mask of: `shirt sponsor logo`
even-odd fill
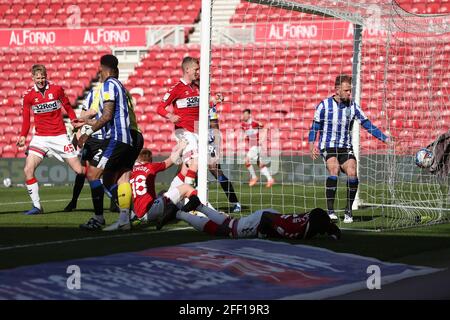
[[[189,97],[182,99],[177,100],[177,107],[180,108],[184,108],[199,107],[199,97],[197,96],[193,97]]]
[[[32,106],[33,111],[37,114],[44,113],[52,112],[61,108],[61,105],[59,101],[57,100],[56,100],[52,102],[48,102],[35,105]]]

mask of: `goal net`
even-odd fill
[[[217,105],[221,142],[217,148],[221,155],[219,162],[224,175],[231,181],[243,209],[242,214],[270,206],[284,213],[303,212],[316,207],[326,208],[325,182],[328,175],[323,158],[312,160],[309,153],[308,137],[317,104],[335,93],[334,82],[337,75],[346,74],[353,77],[353,97],[371,121],[382,131],[391,134],[396,141],[393,147],[380,141],[355,124],[353,128],[353,146],[358,161],[359,191],[354,206],[354,222],[344,227],[363,229],[390,229],[449,221],[448,181],[417,167],[414,162],[416,152],[447,131],[450,115],[448,60],[450,56],[450,16],[440,15],[419,15],[408,13],[394,1],[293,1],[242,1],[235,4],[233,14],[225,18],[224,1],[216,0],[212,3],[211,28],[210,96],[220,92],[225,96],[224,102]],[[222,189],[224,178],[216,179],[209,173],[208,180],[208,200],[215,207],[228,212],[232,207]],[[252,119],[264,126],[259,131],[258,156],[251,150],[255,141],[246,137],[254,128],[241,128],[245,109],[250,109]],[[347,177],[341,173],[338,179],[338,189],[334,206],[342,221],[344,209],[347,203]],[[258,179],[253,187],[248,186],[255,173]],[[275,182],[272,186],[266,184],[272,176]]]

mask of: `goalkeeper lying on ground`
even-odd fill
[[[182,185],[171,189],[162,196],[155,200],[149,212],[149,216],[157,217],[157,230],[161,229],[164,225],[173,220],[177,219],[182,220],[190,224],[198,231],[203,231],[216,236],[229,236],[233,238],[248,238],[255,237],[264,238],[269,237],[299,239],[309,239],[318,234],[327,234],[335,239],[339,239],[341,234],[340,230],[330,219],[326,211],[322,209],[318,208],[306,213],[300,214],[289,214],[283,215],[272,209],[265,209],[256,211],[248,216],[241,218],[233,218],[225,214],[223,214],[202,204],[197,196],[197,191],[187,184]],[[207,216],[205,217],[199,216],[188,213],[193,210],[199,211]],[[188,203],[183,206],[180,202],[185,198],[189,198]]]

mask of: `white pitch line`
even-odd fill
[[[7,205],[27,204],[28,204],[32,203],[30,202],[32,201],[25,201],[21,202],[16,202],[4,203],[0,203],[0,206]],[[39,202],[43,203],[56,202],[62,202],[69,201],[72,199],[58,199],[54,200],[42,200]],[[88,198],[79,198],[78,201],[83,200],[87,200],[91,199],[90,197]]]
[[[72,239],[55,241],[36,243],[20,245],[11,246],[7,247],[0,247],[0,251],[5,251],[15,249],[27,248],[34,247],[50,245],[62,244],[81,241],[87,241],[99,239],[103,239],[118,238],[124,237],[141,236],[146,234],[144,233],[131,233],[129,234],[122,234],[105,236],[91,237]],[[179,231],[183,230],[194,229],[191,227],[185,227],[181,228],[177,228],[160,231],[156,231],[151,233],[152,234],[167,233],[165,232]]]

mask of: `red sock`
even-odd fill
[[[178,177],[183,183],[185,181],[185,177],[180,171],[177,176],[178,176]]]
[[[216,235],[217,231],[219,225],[211,220],[209,220],[205,225],[203,229],[203,231],[211,235]]]
[[[191,170],[188,170],[187,175],[186,173],[186,177],[194,179],[196,178],[196,172]]]
[[[26,184],[29,185],[33,184],[37,182],[37,179],[33,177],[32,179],[26,180]]]

